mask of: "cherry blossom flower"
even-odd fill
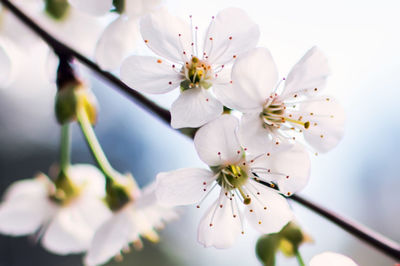
[[[223,108],[222,103],[215,98],[211,90],[230,82],[230,65],[239,54],[255,47],[259,37],[259,27],[239,8],[229,8],[221,11],[211,22],[206,33],[203,48],[201,48],[198,39],[198,27],[194,27],[178,18],[171,15],[164,9],[160,9],[155,12],[143,17],[140,22],[140,31],[145,43],[155,54],[162,58],[147,56],[139,56],[135,55],[127,58],[121,66],[121,78],[131,87],[142,92],[154,94],[166,93],[180,86],[181,94],[171,107],[172,120],[171,124],[173,128],[192,127],[199,127],[221,115]]]
[[[227,89],[215,91],[219,98],[224,100],[225,105],[243,112],[239,134],[243,145],[251,151],[256,152],[273,150],[275,146],[292,143],[301,137],[318,152],[325,152],[335,147],[342,137],[344,129],[344,113],[340,105],[331,97],[318,94],[324,88],[329,71],[327,60],[318,48],[312,47],[292,69],[286,79],[283,89],[277,84],[278,76],[276,67],[268,48],[256,48],[250,51],[237,60],[232,70],[232,82]]]
[[[201,220],[198,231],[198,241],[207,247],[226,248],[232,245],[239,234],[244,232],[243,226],[244,216],[252,226],[263,234],[279,232],[293,217],[292,213],[286,200],[281,194],[289,195],[303,188],[309,178],[310,163],[308,155],[302,148],[295,145],[290,150],[280,151],[274,154],[262,154],[255,156],[250,156],[240,145],[235,134],[238,126],[239,121],[233,115],[224,115],[199,129],[194,138],[194,143],[199,156],[203,162],[210,166],[211,170],[192,168],[182,169],[158,174],[157,181],[156,195],[160,203],[168,205],[183,205],[196,204],[199,209],[203,201],[216,187],[220,187],[219,195],[216,201],[210,206]]]
[[[103,202],[105,184],[103,174],[96,168],[89,165],[73,165],[68,170],[68,186],[63,187],[67,189],[56,188],[55,184],[43,173],[32,179],[18,181],[11,185],[6,192],[4,199],[0,206],[0,232],[7,235],[20,236],[37,233],[37,237],[41,239],[42,244],[48,251],[59,254],[79,253],[86,251],[95,232],[102,222],[110,216],[110,211]]]
[[[113,257],[121,255],[121,251],[129,250],[129,244],[133,242],[135,247],[142,247],[140,237],[144,237],[152,241],[158,241],[158,236],[154,229],[159,229],[163,227],[165,222],[176,218],[177,214],[170,208],[161,206],[157,203],[154,193],[155,189],[155,183],[146,187],[141,191],[138,190],[132,179],[129,180],[133,181],[125,184],[131,195],[131,200],[122,207],[114,212],[111,218],[110,218],[102,224],[93,237],[92,243],[85,258],[85,265],[97,265],[106,263]]]
[[[310,262],[310,266],[357,266],[357,264],[351,259],[344,255],[332,252],[324,252],[313,257]]]

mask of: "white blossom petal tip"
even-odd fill
[[[105,14],[111,10],[113,1],[111,0],[68,0],[71,5],[80,10],[89,14],[96,16],[100,16]]]
[[[186,205],[193,204],[199,202],[208,191],[208,189],[214,180],[214,174],[209,170],[193,168],[188,168],[186,169],[181,169],[169,172],[161,173],[157,174],[156,196],[160,204],[169,206]]]
[[[309,266],[357,266],[357,265],[353,260],[348,257],[338,253],[330,252],[324,252],[313,257],[310,262]]]
[[[238,161],[242,156],[242,149],[237,137],[236,133],[239,122],[237,118],[231,115],[222,115],[217,119],[205,125],[198,130],[194,138],[194,143],[197,152],[202,161],[211,166],[216,166],[229,163],[229,162],[234,163]]]
[[[142,92],[156,94],[166,93],[178,87],[181,81],[183,80],[182,75],[174,70],[175,65],[169,63],[164,60],[158,58],[147,56],[131,56],[124,60],[120,70],[121,79],[132,88]]]
[[[138,29],[137,20],[135,19],[129,19],[123,16],[121,16],[107,26],[97,43],[96,48],[95,55],[96,61],[100,66],[103,69],[110,71],[116,70],[121,64],[124,58],[128,56],[134,48],[136,43],[140,38],[140,34]]]
[[[187,127],[196,128],[200,127],[208,122],[213,120],[217,118],[222,114],[223,110],[223,106],[218,100],[214,98],[210,92],[201,88],[194,89],[190,89],[182,92],[176,101],[172,104],[171,109],[171,126],[174,128],[182,128]]]

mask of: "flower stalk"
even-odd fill
[[[296,258],[298,262],[299,266],[304,266],[307,264],[305,264],[301,255],[298,249],[297,249],[295,253]]]
[[[61,130],[61,137],[60,158],[60,172],[63,172],[65,175],[70,164],[71,144],[71,135],[70,124],[66,123],[62,125]]]
[[[1,3],[28,27],[41,37],[58,55],[67,55],[75,58],[88,67],[119,90],[125,93],[142,107],[151,112],[164,122],[169,125],[171,120],[171,116],[169,112],[156,104],[141,94],[133,90],[118,78],[112,74],[103,70],[95,63],[89,59],[53,37],[27,16],[18,8],[8,0],[0,0]],[[305,199],[298,195],[293,195],[291,199],[319,214],[325,218],[333,222],[343,229],[389,256],[398,260],[400,259],[400,245],[369,229],[358,223],[349,220],[333,212],[321,207],[310,201]],[[108,162],[95,136],[87,115],[83,110],[78,119],[89,145],[95,149],[92,150],[96,160],[109,178],[111,178],[115,172]]]
[[[92,153],[96,161],[102,172],[103,172],[107,179],[111,179],[115,176],[116,172],[112,167],[103,151],[97,138],[94,131],[87,112],[84,108],[79,108],[77,115],[78,122]]]

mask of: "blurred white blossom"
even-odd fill
[[[309,266],[357,266],[357,264],[351,259],[341,254],[332,252],[324,252],[313,257],[310,262]]]
[[[140,191],[129,176],[125,178],[130,178],[130,182],[125,182],[125,187],[132,199],[119,209],[114,211],[113,215],[101,225],[94,235],[91,245],[85,258],[85,265],[97,265],[105,263],[115,256],[120,256],[122,251],[129,250],[130,243],[134,243],[135,247],[141,247],[142,245],[140,237],[144,237],[152,241],[158,241],[158,236],[155,230],[163,227],[165,222],[175,219],[178,215],[169,207],[164,207],[158,204],[154,195],[155,187],[155,183],[151,184]]]
[[[0,206],[0,233],[15,236],[27,235],[36,233],[38,238],[41,238],[42,245],[51,252],[58,254],[80,253],[86,251],[89,246],[95,231],[111,214],[109,210],[102,200],[105,195],[104,185],[105,187],[104,177],[98,169],[90,165],[73,165],[68,170],[66,181],[71,185],[58,187],[43,173],[32,179],[18,181],[12,184],[5,193],[4,200]]]

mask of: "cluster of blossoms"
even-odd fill
[[[36,238],[41,240],[43,247],[49,251],[61,255],[86,252],[85,265],[97,265],[105,263],[113,257],[120,255],[121,250],[126,250],[131,242],[140,248],[141,244],[140,237],[144,237],[152,241],[157,241],[158,237],[154,229],[162,227],[164,222],[177,217],[171,209],[160,206],[155,200],[154,193],[154,184],[139,191],[132,177],[127,176],[121,177],[118,186],[120,195],[116,195],[112,201],[105,191],[105,179],[102,173],[92,165],[71,165],[65,177],[59,177],[53,181],[42,173],[31,179],[17,181],[9,187],[4,196],[4,200],[0,205],[0,232],[7,235],[18,236],[35,234]],[[120,201],[121,195],[125,195],[124,201]]]
[[[181,93],[171,108],[171,125],[175,128],[198,128],[194,138],[194,144],[199,157],[210,169],[187,168],[158,174],[156,182],[141,191],[131,176],[113,172],[108,176],[92,166],[78,165],[67,167],[53,180],[42,174],[31,180],[18,181],[9,188],[0,207],[0,232],[12,235],[37,234],[45,248],[57,254],[64,254],[86,252],[85,263],[89,265],[103,264],[133,243],[141,247],[140,236],[155,241],[159,238],[154,229],[177,216],[170,206],[195,204],[200,210],[205,199],[217,192],[217,198],[207,210],[199,224],[198,241],[206,247],[226,248],[232,246],[239,235],[244,234],[246,221],[263,235],[279,232],[294,216],[286,198],[306,187],[310,174],[309,148],[317,152],[326,152],[336,146],[343,134],[344,113],[332,97],[321,95],[329,72],[327,60],[319,49],[314,47],[307,52],[284,79],[279,80],[275,64],[268,49],[256,47],[260,33],[258,26],[239,8],[228,8],[213,16],[202,43],[198,38],[198,28],[171,15],[164,9],[159,9],[140,18],[139,29],[145,43],[158,57],[134,55],[125,59],[120,70],[121,79],[134,89],[147,93],[160,94],[179,88]],[[121,42],[120,36],[131,32],[140,15],[150,12],[158,1],[69,0],[71,4],[95,15],[102,15],[114,5],[120,15],[105,31],[98,44],[96,58],[103,68],[115,70],[133,42]],[[75,114],[83,129],[91,126],[85,106]],[[321,257],[315,257],[309,265],[321,265]],[[142,4],[141,12],[137,8],[138,3]],[[231,111],[224,115],[224,107]]]
[[[319,49],[314,47],[295,65],[281,86],[274,61],[267,48],[256,48],[259,36],[258,26],[239,8],[227,8],[213,18],[205,34],[204,46],[199,54],[198,29],[161,9],[143,17],[140,22],[140,29],[144,42],[158,57],[134,55],[126,59],[121,66],[121,78],[133,88],[142,92],[158,94],[180,87],[180,96],[171,106],[172,128],[200,127],[195,136],[194,143],[199,156],[211,169],[182,169],[158,175],[156,194],[161,203],[174,206],[198,203],[198,208],[205,197],[216,187],[220,187],[219,197],[206,213],[199,225],[198,239],[203,245],[221,248],[231,246],[239,233],[243,231],[243,216],[257,229],[264,234],[277,232],[292,219],[292,213],[283,195],[289,196],[300,190],[307,184],[310,171],[310,162],[307,148],[323,153],[335,147],[343,135],[344,113],[333,98],[318,94],[323,90],[329,71],[327,60]],[[233,115],[223,115],[224,106],[239,113],[240,121]]]

